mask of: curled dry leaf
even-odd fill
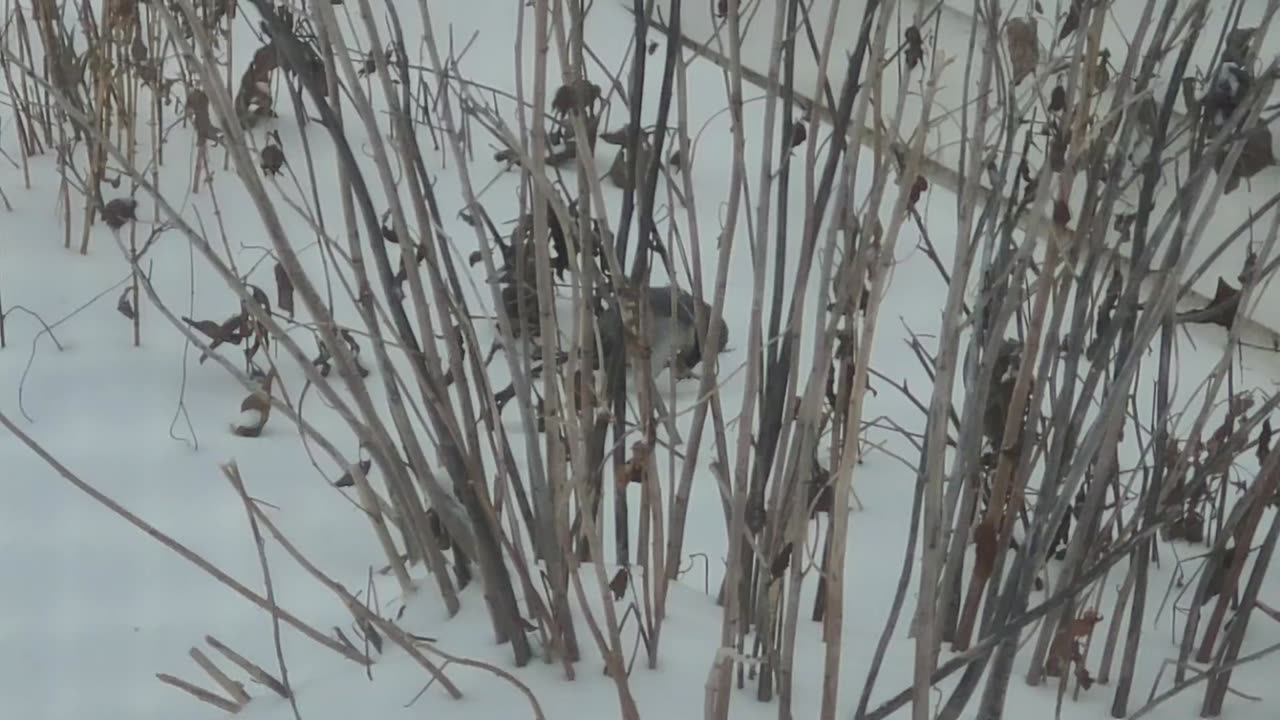
[[[1227,577],[1235,561],[1236,546],[1224,548],[1220,553],[1215,553],[1216,557],[1210,557],[1208,575],[1205,583],[1206,591],[1201,606],[1208,604],[1213,598],[1219,596],[1226,587]]]
[[[626,158],[626,152],[625,148],[620,148],[616,154],[607,172],[607,176],[612,183],[617,187],[624,190],[629,189],[631,184],[631,179],[629,175],[629,168]]]
[[[616,482],[619,489],[625,489],[630,483],[643,483],[644,472],[652,447],[643,441],[635,443],[632,447],[632,455],[618,472]]]
[[[1091,635],[1095,627],[1100,621],[1104,619],[1096,610],[1089,609],[1073,620],[1068,625],[1067,630],[1071,637],[1076,638],[1083,638]]]
[[[1091,609],[1085,611],[1082,615],[1067,622],[1054,637],[1045,667],[1046,674],[1054,677],[1061,676],[1066,669],[1074,664],[1077,678],[1081,680],[1081,686],[1086,690],[1092,683],[1092,677],[1083,669],[1084,659],[1078,640],[1091,636],[1095,626],[1104,618]]]
[[[132,292],[132,288],[126,286],[119,297],[116,308],[118,312],[130,320],[135,319],[136,315],[130,297]]]
[[[793,552],[793,542],[787,542],[774,558],[771,562],[770,567],[771,582],[780,579],[790,565]]]
[[[1193,77],[1189,76],[1184,78],[1181,83],[1181,92],[1185,107],[1185,110],[1188,115],[1195,115],[1199,114],[1200,108],[1199,94],[1197,90],[1197,80]]]
[[[1253,407],[1255,400],[1252,394],[1246,391],[1242,391],[1233,396],[1228,403],[1228,413],[1231,419],[1237,419],[1242,417]]]
[[[215,349],[222,344],[228,344],[239,345],[243,338],[242,328],[243,322],[242,316],[237,314],[220,323],[210,320],[196,320],[183,316],[181,320],[211,340],[210,349]],[[199,362],[204,362],[207,356],[202,356]]]
[[[1082,662],[1077,662],[1075,666],[1075,672],[1078,684],[1083,690],[1088,691],[1094,685],[1094,679]]]
[[[622,146],[626,144],[629,136],[629,127],[625,126],[616,130],[601,132],[598,136],[599,140],[613,145]]]
[[[1066,156],[1071,140],[1071,134],[1070,130],[1053,130],[1051,136],[1048,154],[1051,168],[1056,172],[1062,172],[1066,166]]]
[[[920,31],[917,26],[913,25],[907,28],[904,32],[904,57],[909,70],[913,70],[923,61],[924,55],[924,42]]]
[[[1054,204],[1053,217],[1054,224],[1060,228],[1066,228],[1071,219],[1071,213],[1065,202],[1060,199],[1056,199]]]
[[[333,485],[340,488],[355,486],[354,473],[354,467],[343,474]],[[359,472],[367,477],[372,465],[372,461],[367,459],[357,462]]]
[[[912,185],[909,197],[908,207],[915,207],[921,197],[929,188],[929,184],[926,178],[922,175],[917,175],[915,180]]]
[[[287,272],[281,263],[277,262],[274,268],[274,272],[277,288],[277,306],[283,311],[293,316],[295,310],[294,301],[294,286]]]
[[[106,203],[101,210],[101,214],[104,221],[112,230],[118,230],[126,224],[136,220],[137,201],[130,198],[116,198]]]
[[[574,112],[585,112],[593,107],[602,97],[601,87],[591,82],[580,78],[572,83],[561,86],[554,94],[551,105],[554,113],[562,117]]]
[[[1243,64],[1247,62],[1250,53],[1252,42],[1257,32],[1258,27],[1236,27],[1229,32],[1226,38],[1221,57],[1222,61]]]
[[[323,341],[317,339],[318,352],[316,357],[312,361],[313,366],[317,368],[321,376],[327,378],[332,369],[331,361],[332,357],[327,347]]]
[[[745,523],[748,530],[754,534],[759,534],[763,529],[767,520],[767,513],[765,507],[763,498],[761,492],[753,492],[748,496],[745,512]]]
[[[253,300],[261,307],[264,313],[271,314],[271,304],[268,295],[260,287],[248,283],[247,287]],[[250,313],[246,304],[242,303],[243,309],[246,315]]]
[[[1064,17],[1062,26],[1059,33],[1058,40],[1062,42],[1079,28],[1080,18],[1080,7],[1081,0],[1072,0]]]
[[[1034,72],[1039,60],[1039,50],[1036,21],[1032,18],[1011,18],[1005,28],[1006,42],[1010,57],[1015,85]]]
[[[807,139],[808,135],[806,126],[803,120],[797,120],[792,126],[790,142],[790,147],[795,148],[804,143]]]
[[[372,623],[367,619],[360,620],[360,628],[365,637],[378,653],[382,654],[383,648],[383,643],[382,638]]]
[[[1219,277],[1214,298],[1203,308],[1177,314],[1176,321],[1181,322],[1216,324],[1229,330],[1232,326],[1238,311],[1240,296],[1240,290],[1229,285],[1223,278]]]
[[[277,374],[274,366],[267,375],[261,387],[245,398],[241,404],[241,412],[240,416],[231,428],[234,434],[241,437],[259,437],[270,415],[272,386]]]
[[[359,359],[361,348],[354,336],[348,329],[342,328],[339,333],[346,343],[353,357],[354,364],[358,373],[362,378],[368,377],[369,373],[368,369],[363,366]]]
[[[1264,420],[1259,434],[1257,447],[1256,451],[1258,460],[1260,465],[1264,462],[1265,458],[1270,452],[1273,432],[1269,417]]]
[[[1148,95],[1139,100],[1135,108],[1135,120],[1137,124],[1149,137],[1155,134],[1159,120],[1159,108],[1154,97]]]
[[[613,594],[615,601],[621,601],[624,597],[628,586],[629,578],[629,574],[626,568],[619,568],[609,583],[609,587]]]
[[[1066,108],[1066,89],[1060,84],[1055,86],[1051,93],[1050,102],[1048,108],[1050,112],[1063,112]]]
[[[212,122],[209,109],[210,101],[206,93],[199,89],[194,89],[189,92],[184,104],[184,115],[191,119],[196,128],[197,136],[200,142],[209,142],[216,143],[221,141],[222,133]]]
[[[995,566],[996,551],[998,542],[994,519],[988,517],[974,529],[974,542],[976,555],[974,573],[981,581],[990,578]]]
[[[1241,181],[1249,179],[1266,169],[1277,163],[1273,151],[1271,131],[1265,125],[1259,125],[1246,132],[1243,148],[1224,189],[1224,193],[1230,193],[1237,189]],[[1219,158],[1218,169],[1224,164],[1230,148],[1224,149]]]
[[[268,144],[262,150],[260,154],[260,166],[264,173],[270,176],[279,175],[282,168],[286,162],[285,156],[282,149],[277,144]]]
[[[1186,511],[1181,516],[1174,520],[1167,526],[1163,535],[1166,540],[1180,540],[1192,543],[1199,543],[1204,541],[1204,521],[1202,515],[1194,511]]]
[[[439,513],[433,508],[429,508],[426,513],[426,517],[428,522],[428,530],[439,545],[442,551],[449,551],[453,545],[451,536],[439,516]]]

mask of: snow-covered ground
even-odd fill
[[[590,643],[571,683],[557,664],[514,668],[508,648],[494,644],[477,586],[465,591],[461,615],[449,620],[426,580],[422,592],[406,601],[380,569],[384,558],[366,520],[348,497],[327,484],[342,472],[323,459],[318,473],[294,427],[277,417],[256,440],[230,434],[246,391],[212,362],[197,363],[198,353],[144,300],[141,348],[133,348],[130,322],[115,309],[129,271],[107,227],[95,225],[87,257],[64,248],[57,168],[49,155],[32,161],[29,188],[18,165],[1,159],[0,186],[15,208],[0,215],[0,280],[8,345],[0,354],[0,410],[78,476],[256,592],[265,590],[244,506],[219,467],[236,462],[252,496],[271,505],[274,521],[323,571],[363,597],[371,572],[385,616],[408,604],[399,624],[451,655],[495,664],[531,689],[546,717],[617,717],[615,691]],[[161,672],[209,685],[187,653],[211,635],[272,671],[276,666],[271,617],[74,488],[8,432],[0,435],[0,716],[7,718],[137,720],[222,716],[154,678]],[[444,670],[465,696],[455,701],[429,679],[407,655],[389,646],[369,673],[286,627],[282,647],[301,716],[309,720],[363,717],[535,717],[518,687],[484,669],[449,662]],[[685,549],[695,559],[670,598],[658,669],[638,663],[630,681],[644,717],[701,717],[707,675],[719,646],[720,612],[713,599],[726,547],[724,520],[715,483],[707,473],[695,485]],[[855,488],[863,508],[851,515],[840,717],[851,716],[891,602],[907,538],[914,470],[887,453],[872,452],[856,471]],[[274,288],[262,223],[234,172],[222,170],[223,150],[211,150],[215,185],[189,194],[191,134],[180,129],[170,135],[160,184],[163,194],[218,245],[224,242],[261,287]],[[927,396],[928,378],[905,343],[908,328],[925,337],[936,333],[946,288],[908,228],[899,246],[873,366]],[[689,121],[698,134],[694,171],[706,253],[711,254],[721,226],[732,152],[722,72],[699,60],[689,67]],[[431,3],[438,34],[451,30],[464,75],[478,83],[515,90],[516,0]],[[237,301],[177,233],[167,233],[147,257],[148,269],[161,297],[182,316],[221,318],[237,310]],[[277,603],[323,632],[339,625],[352,638],[349,612],[276,544],[266,543]],[[742,362],[750,308],[752,266],[744,243],[732,259],[727,310],[731,352],[720,361],[727,375]],[[1274,683],[1278,663],[1265,661],[1237,671],[1232,686],[1263,701],[1228,700],[1232,720],[1268,720],[1280,714]],[[817,717],[822,679],[821,627],[802,621],[797,657],[795,718]],[[626,58],[632,19],[622,8],[603,2],[590,16],[587,41],[614,72]],[[473,233],[456,215],[463,205],[451,158],[435,151],[427,154],[447,227],[464,256],[474,248]],[[1187,386],[1199,381],[1217,357],[1224,335],[1219,327],[1195,326],[1179,338],[1179,374]],[[1163,660],[1176,655],[1171,607],[1147,631],[1134,692],[1140,706]],[[312,124],[312,147],[325,221],[341,226],[334,152],[325,134]],[[872,703],[910,685],[912,646],[901,622]],[[1007,718],[1043,717],[1052,712],[1055,687],[1026,688],[1016,670]],[[954,198],[936,189],[927,196],[925,216],[944,263],[949,261]],[[924,419],[905,397],[880,383],[866,417],[887,415],[918,431]],[[499,223],[516,215],[517,174],[500,175],[481,197]],[[1249,351],[1240,383],[1270,389],[1280,373],[1280,356]],[[1106,717],[1112,692],[1099,685],[1062,708],[1062,717],[1078,720]],[[254,699],[240,716],[262,720],[292,718],[290,706],[259,685],[248,684]],[[357,443],[315,397],[308,415],[355,459]],[[287,118],[275,123],[295,176],[307,184],[298,127]],[[313,233],[297,215],[282,209],[291,241],[320,273]],[[778,715],[748,689],[735,694],[730,717],[747,720]],[[745,105],[749,158],[756,159],[763,108],[752,89]],[[475,172],[479,188],[503,171],[477,133]],[[1280,642],[1280,626],[1263,620],[1251,626],[1245,652]],[[1158,718],[1194,717],[1202,693],[1189,692],[1160,708]],[[245,7],[237,24],[238,57],[246,60],[257,15]],[[271,192],[303,204],[312,202],[287,171]],[[727,413],[741,405],[741,375],[729,378],[720,393]],[[912,450],[899,436],[872,429],[868,438],[899,455]],[[5,120],[0,149],[17,157],[13,124]],[[1151,584],[1161,593],[1170,580],[1171,563],[1161,562]],[[649,77],[646,113],[656,108],[660,77]],[[303,386],[300,372],[280,378],[294,398]],[[155,203],[140,194],[139,218],[150,221]],[[1280,583],[1273,578],[1262,594],[1280,606]],[[399,12],[412,37],[416,8]],[[621,193],[605,197],[616,217]],[[694,394],[684,387],[677,401],[687,406]],[[629,643],[636,638],[634,622],[623,633]],[[71,212],[78,242],[79,204]]]

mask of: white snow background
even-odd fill
[[[7,348],[0,352],[0,408],[72,472],[259,593],[265,589],[243,505],[218,468],[235,460],[252,496],[279,509],[269,511],[287,536],[329,575],[356,592],[384,562],[374,535],[352,502],[327,484],[343,471],[322,460],[317,473],[294,427],[277,415],[257,440],[229,434],[246,391],[213,363],[196,364],[198,354],[144,299],[141,349],[132,346],[130,323],[114,309],[129,268],[104,224],[95,225],[87,257],[64,248],[57,168],[51,153],[32,161],[29,186],[17,158],[16,128],[4,109],[0,185],[14,208],[0,214],[0,288],[6,313]],[[275,672],[271,617],[74,488],[6,432],[0,447],[0,717],[42,720],[151,720],[224,716],[154,679],[167,672],[208,686],[187,652],[210,634]],[[362,669],[285,627],[282,644],[303,719],[534,717],[528,701],[513,685],[482,669],[451,663],[444,669],[465,695],[452,701],[437,684],[416,697],[429,680],[421,668],[390,644],[367,678]],[[638,661],[630,681],[644,717],[695,718],[702,714],[704,686],[719,643],[720,612],[713,599],[727,545],[723,515],[712,475],[703,472],[695,484],[685,550],[707,556],[707,569],[694,560],[669,600],[658,669]],[[851,717],[902,566],[915,471],[886,453],[873,451],[854,474],[862,509],[851,511],[840,716]],[[617,718],[615,691],[586,633],[576,680],[567,682],[559,663],[514,668],[508,647],[495,645],[477,585],[464,592],[462,613],[450,620],[426,579],[399,622],[450,654],[496,664],[530,687],[548,718]],[[223,149],[213,149],[215,206],[208,187],[190,195],[191,130],[170,133],[160,191],[218,245],[223,233],[241,269],[256,265],[254,283],[274,288],[262,222],[233,171],[222,171]],[[906,345],[907,327],[927,339],[937,330],[946,287],[907,227],[901,239],[874,355],[875,367],[927,397],[929,380]],[[689,119],[698,144],[693,165],[705,255],[714,254],[733,157],[723,73],[713,64],[696,60],[689,66]],[[514,92],[518,0],[431,1],[437,33],[452,40],[467,79]],[[174,231],[149,252],[146,265],[161,297],[180,315],[221,318],[237,310],[236,298]],[[342,605],[268,538],[267,549],[278,604],[321,630],[351,624]],[[744,240],[734,250],[726,315],[732,351],[721,359],[725,411],[741,407],[740,365],[750,316],[751,260]],[[1272,720],[1280,716],[1276,685],[1280,660],[1270,659],[1237,670],[1232,687],[1263,700],[1227,699],[1231,720]],[[820,626],[802,619],[797,656],[795,718],[817,717],[822,679]],[[633,21],[625,9],[603,1],[589,17],[587,42],[613,70],[628,56]],[[1161,662],[1177,654],[1173,607],[1149,615],[1132,705],[1143,703]],[[426,155],[447,227],[464,258],[474,247],[474,234],[456,215],[463,205],[452,158],[433,150]],[[1194,387],[1218,358],[1225,335],[1217,326],[1194,326],[1177,341],[1181,387]],[[325,222],[341,227],[335,153],[324,129],[310,125]],[[872,704],[910,685],[912,649],[901,621]],[[1009,691],[1008,719],[1051,715],[1057,684],[1026,688],[1018,667]],[[935,189],[923,200],[927,224],[944,262],[950,264],[955,198]],[[874,381],[866,417],[888,416],[918,432],[923,415],[886,383]],[[498,222],[516,217],[517,173],[500,175],[481,198]],[[1280,370],[1275,354],[1249,350],[1241,383],[1270,391]],[[292,172],[307,183],[298,131],[281,90],[279,130]],[[1097,685],[1061,710],[1071,720],[1106,717],[1112,692]],[[293,717],[287,702],[249,682],[254,699],[239,717],[272,720]],[[279,202],[291,239],[312,268],[321,268],[311,228]],[[763,105],[752,87],[746,105],[747,161],[757,163]],[[355,458],[355,442],[313,396],[307,415]],[[776,717],[776,705],[757,703],[752,687],[734,694],[732,718]],[[1193,690],[1159,708],[1157,718],[1195,718],[1203,692]],[[500,173],[483,135],[477,135],[474,169],[478,188]],[[1244,653],[1280,642],[1280,627],[1264,618],[1251,625]],[[236,23],[237,60],[246,61],[257,14],[246,5]],[[394,616],[402,603],[393,580],[374,574],[384,614]],[[894,433],[871,429],[867,439],[908,458],[913,448]],[[288,171],[269,187],[274,195],[311,205]],[[1163,551],[1151,591],[1161,597],[1170,580],[1172,554]],[[655,113],[660,75],[648,77],[645,117]],[[413,2],[399,11],[410,38],[421,21]],[[1099,608],[1107,615],[1120,572],[1106,579]],[[1273,574],[1262,596],[1280,606],[1280,583]],[[139,193],[139,217],[150,222],[156,203]],[[302,383],[300,373],[285,372],[282,383],[295,396]],[[349,124],[354,148],[365,146],[358,124]],[[693,383],[684,384],[678,403],[691,404]],[[70,210],[78,242],[81,202]],[[615,218],[621,192],[606,195]],[[587,577],[588,594],[598,603],[594,577]],[[714,265],[706,262],[704,283],[714,281]],[[904,612],[914,607],[914,582]]]

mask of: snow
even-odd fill
[[[244,505],[219,467],[232,461],[283,532],[331,577],[362,598],[371,576],[385,617],[407,606],[399,624],[447,653],[492,664],[531,688],[547,717],[615,717],[618,698],[582,622],[578,623],[585,656],[570,683],[560,665],[513,666],[508,648],[495,644],[476,585],[464,592],[461,614],[450,620],[425,576],[413,598],[400,598],[394,580],[379,573],[383,555],[354,499],[328,485],[345,470],[306,447],[290,423],[273,413],[260,439],[237,438],[227,431],[248,391],[192,347],[143,299],[141,349],[114,303],[130,273],[107,228],[95,225],[87,257],[63,248],[56,165],[49,156],[33,160],[30,188],[13,165],[0,178],[14,211],[1,215],[0,274],[8,347],[0,353],[0,410],[75,474],[257,593],[266,590]],[[212,636],[276,673],[271,617],[74,488],[10,434],[0,435],[4,496],[0,535],[0,701],[4,717],[46,720],[216,718],[224,714],[156,681],[155,673],[168,673],[212,687],[187,654]],[[465,696],[454,701],[405,654],[389,645],[370,673],[285,627],[282,648],[302,718],[320,720],[359,717],[534,717],[520,690],[484,669],[451,663],[444,670]],[[685,545],[689,569],[671,592],[657,669],[646,669],[643,649],[629,681],[644,717],[700,717],[708,671],[717,655],[721,620],[714,598],[726,551],[723,513],[713,477],[707,472],[696,481]],[[862,509],[851,516],[839,717],[851,717],[890,605],[907,538],[914,470],[885,453],[871,452],[855,476]],[[190,133],[171,134],[159,187],[172,205],[234,253],[238,268],[263,288],[273,288],[271,262],[263,262],[265,230],[234,171],[223,171],[223,151],[211,150],[215,193],[190,194]],[[905,345],[907,327],[926,336],[936,332],[946,289],[908,230],[900,245],[873,365],[927,396],[928,378]],[[715,65],[698,61],[689,67],[691,128],[701,128],[693,171],[701,208],[704,253],[715,252],[732,156],[723,80]],[[512,91],[516,0],[431,3],[437,29],[470,46],[459,63],[464,76]],[[148,271],[160,295],[180,315],[220,319],[237,310],[237,301],[177,232],[170,232],[148,254]],[[347,610],[270,539],[266,550],[277,603],[323,632],[336,626],[355,639]],[[726,377],[744,361],[753,271],[744,241],[732,259],[726,321],[735,340],[720,361]],[[821,627],[802,620],[797,655],[795,717],[817,717],[822,679]],[[1264,701],[1227,700],[1231,720],[1275,718],[1277,660],[1268,660],[1237,670],[1232,686]],[[624,10],[602,2],[590,18],[587,40],[612,68],[625,60],[631,20]],[[1198,325],[1179,340],[1179,374],[1188,388],[1204,376],[1222,347],[1222,330]],[[906,635],[915,582],[872,703],[910,685],[913,647]],[[311,135],[323,215],[331,228],[341,224],[335,153],[325,135]],[[1140,706],[1163,659],[1176,654],[1169,609],[1144,643],[1134,698]],[[290,162],[271,193],[310,204],[291,177],[306,181],[298,127],[284,119],[275,124]],[[1008,718],[1046,716],[1054,701],[1055,687],[1028,688],[1019,681],[1021,666],[1010,689]],[[867,418],[886,415],[918,430],[924,419],[902,395],[875,380]],[[446,220],[463,207],[452,158],[432,151],[429,160]],[[955,198],[933,189],[924,215],[946,263]],[[516,174],[499,175],[482,196],[498,223],[515,214]],[[315,397],[308,399],[308,418],[333,435],[350,463],[361,457],[355,440]],[[1273,352],[1246,351],[1242,384],[1272,388],[1280,363]],[[1106,718],[1112,692],[1099,687],[1063,704],[1062,718]],[[250,683],[251,702],[239,717],[278,720],[293,717],[288,703]],[[319,273],[313,230],[281,204],[290,239]],[[731,717],[747,720],[777,716],[776,705],[757,702],[750,686],[734,695]],[[1260,619],[1251,626],[1245,653],[1280,641],[1280,626]],[[1156,717],[1192,717],[1202,693],[1191,691],[1162,706]],[[500,170],[476,135],[476,185],[483,188]],[[256,15],[245,7],[237,24],[238,56],[244,60]],[[873,429],[868,439],[901,456],[913,451],[899,436]],[[456,218],[445,228],[465,256],[474,244],[470,230]],[[720,392],[727,412],[737,412],[742,393],[740,372]],[[279,382],[296,398],[303,375],[289,367]],[[747,128],[760,128],[764,103],[746,102]],[[603,600],[588,567],[581,578],[592,604]],[[681,384],[676,410],[693,402],[696,382]],[[16,157],[14,128],[6,123],[1,146]],[[140,193],[139,218],[150,222],[155,203]],[[660,78],[651,75],[645,103],[652,114]],[[1158,593],[1171,578],[1164,562],[1152,575]],[[418,14],[407,7],[399,12],[410,36]],[[1273,575],[1262,596],[1280,601],[1280,586]],[[1103,614],[1119,580],[1113,575],[1103,589]],[[637,640],[634,618],[622,633],[629,644]],[[714,266],[705,262],[704,284],[714,281]],[[615,218],[621,194],[606,197]],[[72,206],[73,229],[79,230],[80,207]],[[759,150],[749,134],[748,158]],[[238,349],[223,354],[237,365]]]

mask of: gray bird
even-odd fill
[[[684,290],[676,289],[674,314],[670,286],[648,287],[641,292],[625,291],[620,297],[623,326],[626,330],[625,346],[630,351],[642,351],[647,348],[650,353],[652,370],[656,373],[668,367],[678,380],[693,376],[693,368],[703,360],[703,341],[709,327],[707,321],[712,317],[712,308]],[[640,336],[640,299],[648,303],[652,316],[647,339]],[[728,340],[728,329],[722,317],[716,318],[720,331],[715,354],[724,353]],[[702,327],[698,328],[697,317],[700,308],[704,318]],[[606,338],[606,344],[616,347],[611,338]]]

